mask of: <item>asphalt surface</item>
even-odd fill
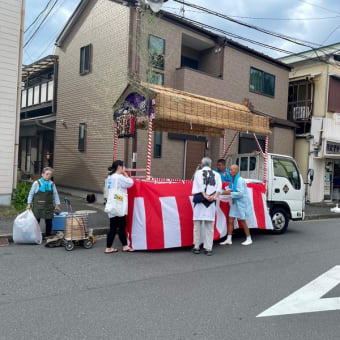
[[[0,339],[171,339],[296,339],[339,339],[340,329],[340,311],[320,312],[260,318],[256,316],[279,301],[336,265],[340,265],[340,219],[291,223],[288,233],[279,236],[259,232],[254,235],[254,244],[248,248],[240,246],[243,237],[236,237],[232,247],[215,246],[213,257],[191,254],[190,249],[180,249],[146,252],[104,254],[105,240],[99,240],[92,250],[77,248],[70,253],[61,248],[48,249],[41,246],[12,245],[0,248]],[[338,285],[327,297],[340,296],[340,290]]]
[[[96,229],[97,228],[109,228],[109,220],[107,215],[104,211],[104,205],[95,203],[91,204],[87,203],[85,199],[83,198],[73,196],[62,193],[59,193],[61,202],[61,207],[62,211],[71,211],[75,212],[80,211],[88,211],[88,219],[89,227]],[[13,227],[13,223],[15,216],[9,217],[0,217],[0,234],[8,234],[12,233]],[[64,201],[64,197],[66,197],[70,200],[71,204],[71,209],[65,205]],[[43,219],[40,224],[42,232],[45,232],[45,223]]]
[[[96,203],[88,204],[84,198],[73,196],[60,192],[61,207],[63,211],[68,211],[69,209],[64,203],[64,198],[67,197],[71,202],[73,212],[80,211],[85,211],[89,212],[88,219],[89,228],[98,229],[99,233],[102,234],[104,229],[109,227],[109,220],[106,213],[104,211],[104,205]],[[307,204],[305,208],[305,220],[315,220],[329,218],[340,218],[340,214],[337,214],[330,211],[330,208],[334,207],[336,203],[324,203],[313,204]],[[12,233],[15,216],[9,217],[0,217],[0,235],[8,235]],[[44,219],[41,222],[41,229],[44,233],[45,229]]]

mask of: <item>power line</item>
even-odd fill
[[[216,27],[196,21],[192,19],[185,18],[185,20],[195,25],[211,30],[222,33],[222,34],[238,39],[249,42],[253,44],[257,45],[283,53],[288,54],[294,54],[294,52],[283,49],[267,44],[254,40],[235,34]],[[174,16],[182,19],[181,16],[175,14],[171,14]],[[303,57],[307,58],[306,56]]]
[[[58,2],[60,0],[55,0],[55,1],[49,10],[46,14],[42,21],[41,21],[39,25],[26,42],[23,47],[25,48],[32,40],[39,30],[40,28],[46,20],[53,9]]]
[[[323,59],[317,54],[316,48],[320,49],[321,51],[325,53],[321,48],[323,45],[306,41],[288,36],[275,32],[268,30],[258,26],[253,25],[234,19],[227,15],[217,12],[211,10],[207,8],[190,3],[186,2],[183,0],[172,0],[180,4],[184,4],[190,7],[201,10],[207,13],[224,19],[238,24],[261,32],[290,42],[302,46],[312,49],[316,56],[319,61],[325,63],[329,63]],[[330,48],[336,53],[340,51],[335,49],[334,49]]]
[[[322,43],[323,44],[329,39],[334,32],[340,28],[340,25],[337,25],[329,34],[327,37]]]
[[[298,0],[299,2],[307,4],[314,7],[322,9],[328,12],[340,14],[340,12],[326,8],[319,5],[317,5],[313,3],[303,0]]]
[[[207,13],[224,19],[238,24],[261,32],[262,33],[280,38],[293,43],[306,47],[310,48],[321,47],[322,45],[315,43],[303,40],[298,39],[272,31],[263,28],[258,26],[252,25],[230,17],[230,16],[217,12],[211,10],[207,8],[190,3],[186,2],[183,0],[173,0],[176,2],[182,4],[184,4],[190,7],[197,9],[199,9]]]
[[[48,49],[53,47],[52,43],[54,42],[59,33],[59,29],[55,31],[52,35],[52,39],[49,39],[47,43],[46,42],[45,47],[36,58],[37,60],[41,59],[41,58]]]
[[[278,47],[267,44],[238,35],[210,25],[197,21],[193,20],[194,19],[185,18],[185,20],[195,25],[203,28],[221,33],[227,36],[246,41],[252,44],[256,45],[269,49],[282,53],[289,55],[291,55],[295,54],[294,52],[279,48]],[[327,61],[322,59],[314,49],[313,50],[316,55],[318,60],[323,63],[327,64],[331,64],[331,63]],[[302,59],[310,59],[310,57],[305,55],[301,53],[297,56]],[[184,19],[180,16],[172,13],[172,15],[178,18],[183,20]],[[339,68],[339,66],[332,64],[334,67]]]
[[[33,21],[27,28],[24,32],[25,33],[36,23],[42,14],[46,11],[50,4],[53,0],[49,0],[45,7],[44,8],[36,17]]]
[[[228,15],[229,17],[234,18],[246,19],[255,20],[279,21],[306,21],[325,20],[336,19],[340,18],[340,15],[336,16],[325,17],[305,18],[281,18],[261,17],[252,17],[246,16]],[[204,11],[200,10],[193,10],[187,9],[186,12],[205,13]],[[168,9],[177,10],[180,8],[170,7],[164,7],[164,9]]]

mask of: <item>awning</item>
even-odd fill
[[[30,77],[35,74],[45,70],[52,67],[57,61],[58,60],[58,56],[54,55],[49,55],[29,65],[24,65],[22,68],[22,81],[24,81],[29,77]]]
[[[267,135],[271,134],[268,117],[265,117],[252,113],[249,108],[243,105],[194,94],[157,85],[142,83],[136,88],[136,92],[143,96],[147,96],[147,99],[154,100],[153,110],[154,114],[153,125],[154,130],[195,135],[208,136],[223,137],[224,129],[228,129],[245,132]],[[130,94],[134,92],[133,90],[134,86],[129,86],[129,90],[124,92]],[[121,104],[125,100],[121,98],[117,101]]]

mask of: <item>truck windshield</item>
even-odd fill
[[[288,159],[278,158],[274,158],[273,162],[274,170],[274,175],[278,177],[283,177],[287,178],[294,188],[294,189],[298,190],[301,189],[301,183],[299,173],[297,168],[294,162]]]

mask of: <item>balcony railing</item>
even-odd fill
[[[21,110],[25,110],[37,107],[37,106],[48,103],[52,103],[54,96],[54,80],[49,81],[45,82],[26,88],[21,91]]]
[[[313,109],[312,102],[311,100],[306,100],[302,101],[290,102],[288,104],[288,119],[292,121],[299,122],[301,122],[310,121],[312,114]]]

